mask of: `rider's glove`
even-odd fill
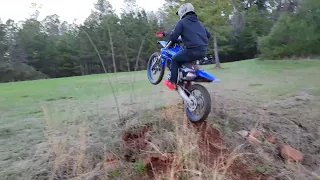
[[[156,34],[158,37],[165,37],[166,33],[163,31],[157,31]]]

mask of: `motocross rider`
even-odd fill
[[[177,42],[180,35],[185,48],[174,56],[171,63],[171,76],[169,80],[164,80],[164,84],[170,89],[172,90],[176,89],[177,80],[178,74],[178,66],[183,63],[190,62],[204,58],[206,55],[208,40],[211,36],[207,29],[203,25],[199,20],[194,10],[194,6],[190,3],[187,3],[180,6],[176,13],[180,18],[174,29],[170,34],[163,32],[163,36],[167,36],[169,40],[173,42]]]

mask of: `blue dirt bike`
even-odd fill
[[[186,107],[186,114],[189,120],[194,123],[198,123],[204,121],[208,116],[210,112],[211,108],[211,98],[209,93],[205,87],[199,84],[195,84],[192,82],[219,82],[221,81],[207,71],[198,67],[199,66],[195,63],[199,61],[197,60],[191,63],[187,63],[180,65],[178,72],[178,76],[177,91],[182,98],[184,103]],[[166,66],[170,70],[170,66],[172,59],[172,57],[182,49],[181,43],[182,43],[181,37],[179,37],[178,42],[174,43],[170,41],[158,41],[157,43],[162,46],[160,53],[156,52],[151,55],[149,59],[147,68],[148,78],[151,84],[156,85],[160,83],[163,78]],[[156,72],[161,72],[158,78],[152,77],[158,73]],[[170,71],[167,77],[168,79],[170,76]],[[195,93],[198,91],[200,93]]]

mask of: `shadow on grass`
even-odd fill
[[[68,99],[75,99],[72,97],[61,96],[63,97],[51,98],[45,100],[48,101],[54,101]]]

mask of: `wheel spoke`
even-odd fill
[[[206,88],[201,85],[197,84],[194,84],[187,88],[186,93],[189,94],[189,97],[193,102],[187,105],[186,113],[188,118],[192,123],[196,123],[204,121],[208,116],[210,112],[211,108],[211,100],[210,95]],[[191,106],[194,105],[193,107]]]
[[[194,113],[196,114],[194,115],[200,115],[202,111],[202,110],[204,107],[204,100],[202,95],[200,91],[199,90],[199,94],[196,94],[195,91],[192,91],[190,95],[192,95],[190,96],[195,98],[192,98],[196,101],[192,103],[192,108],[189,109]],[[197,107],[194,107],[195,106]]]
[[[160,61],[158,60],[161,59],[157,56],[153,58],[151,63],[151,67],[150,68],[153,76],[156,76],[157,73],[161,71]],[[151,78],[154,79],[154,77]]]

